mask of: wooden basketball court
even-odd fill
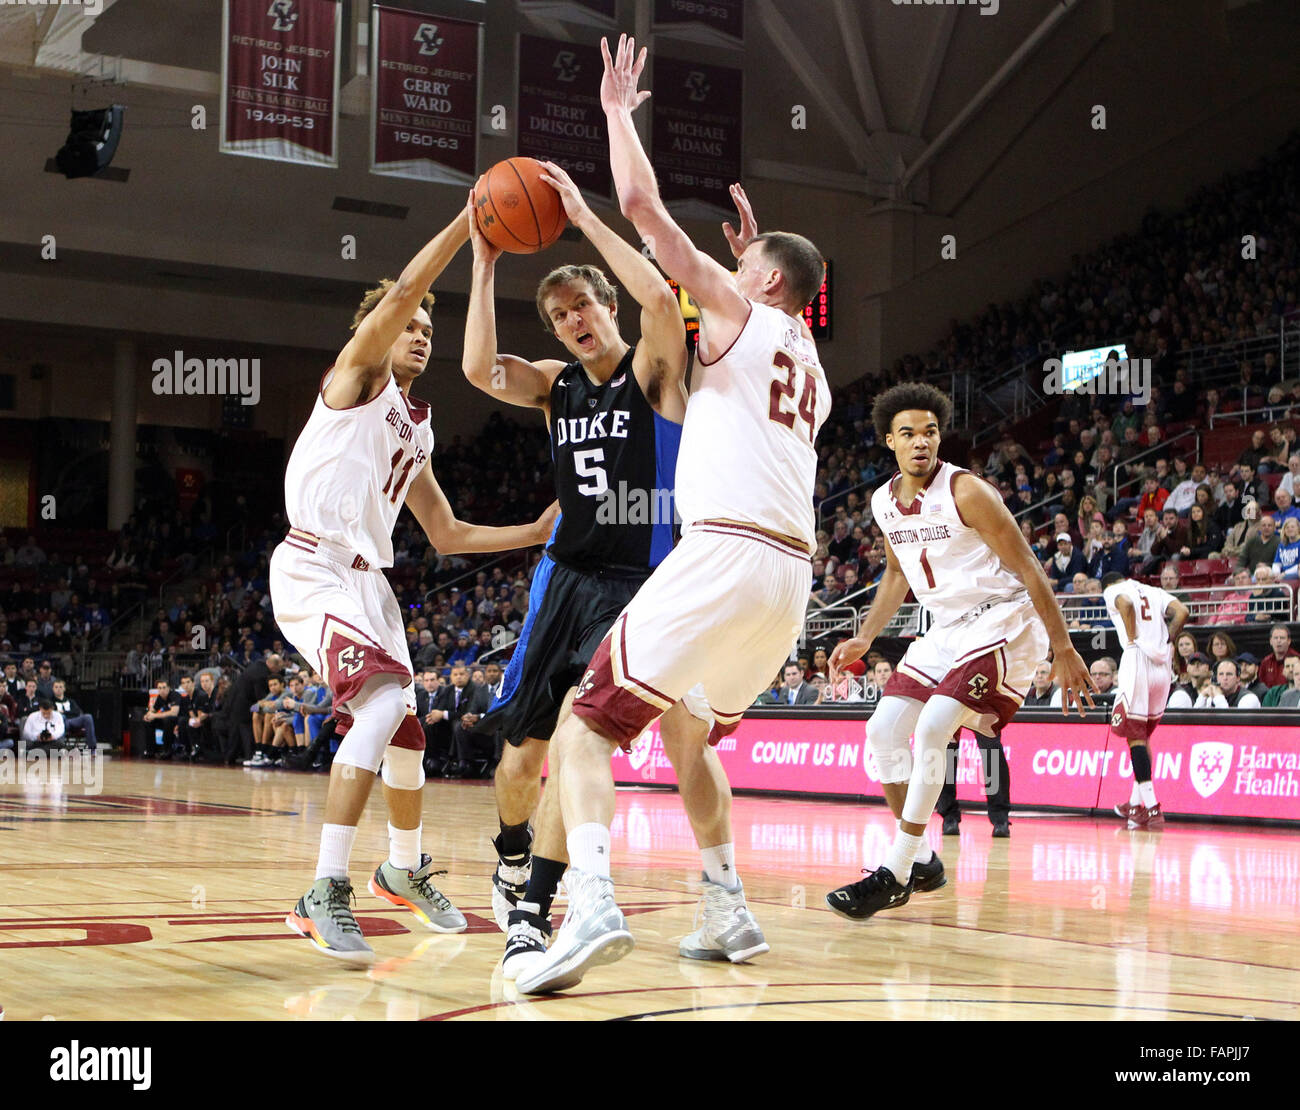
[[[282,918],[313,877],[326,776],[120,761],[105,764],[103,794],[67,787],[0,785],[0,1004],[7,1019],[420,1019],[469,1021],[595,1019],[1145,1019],[1296,1018],[1300,989],[1300,831],[1171,823],[1162,833],[1128,833],[1117,819],[1019,816],[1010,840],[992,840],[985,817],[967,813],[959,839],[930,834],[948,869],[949,885],[864,923],[847,922],[825,908],[824,894],[877,863],[893,830],[888,812],[876,806],[745,797],[735,803],[737,862],[773,951],[748,966],[704,964],[677,958],[676,940],[692,928],[699,878],[698,856],[676,794],[624,789],[613,831],[616,888],[639,947],[623,962],[593,971],[575,991],[545,999],[522,999],[497,969],[504,942],[492,919],[489,894],[495,816],[490,783],[431,783],[426,792],[425,847],[450,874],[437,881],[471,921],[467,934],[430,935],[410,916],[365,893],[365,878],[388,849],[379,791],[358,836],[353,873],[362,925],[379,957],[373,968],[357,970],[325,958],[285,928]]]

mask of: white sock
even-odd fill
[[[406,830],[397,828],[388,823],[388,830],[390,845],[389,861],[392,866],[399,869],[413,872],[419,869],[421,858],[421,842],[422,824],[414,829]]]
[[[881,864],[891,871],[900,885],[906,885],[911,873],[912,865],[921,847],[924,838],[923,835],[910,835],[900,829],[897,833],[894,841]]]
[[[568,833],[566,841],[570,863],[576,869],[593,873],[606,878],[610,877],[610,853],[611,841],[610,830],[597,822],[591,822],[576,827]]]
[[[1140,784],[1135,780],[1133,784],[1130,799],[1130,805],[1136,805],[1141,804]]]
[[[1153,808],[1157,803],[1157,801],[1152,781],[1150,781],[1138,784],[1141,804],[1147,808]]]
[[[913,861],[914,864],[929,864],[934,854],[923,832],[920,837],[920,844]]]
[[[333,824],[324,824],[322,828],[320,849],[315,878],[329,877],[347,879],[350,855],[357,833],[357,827]]]
[[[730,890],[735,890],[741,885],[736,871],[734,853],[734,844],[728,843],[714,847],[701,849],[704,870],[710,881]]]

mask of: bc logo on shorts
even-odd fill
[[[977,700],[982,698],[987,691],[988,683],[988,678],[982,674],[977,674],[970,679],[969,684],[970,696]]]
[[[365,649],[354,645],[348,645],[339,652],[337,657],[338,669],[349,677],[355,676],[362,668],[365,662]]]
[[[588,669],[577,688],[575,695],[575,700],[580,699],[592,690],[594,686],[594,680],[595,674],[594,670]]]

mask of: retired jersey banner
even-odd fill
[[[697,30],[702,30],[738,43],[743,42],[744,0],[654,0],[653,25],[655,32],[684,37],[705,37],[691,34]]]
[[[372,19],[372,173],[457,184],[471,184],[475,178],[480,61],[480,24],[375,6]]]
[[[220,152],[309,165],[336,167],[341,13],[339,0],[224,0]]]
[[[695,201],[723,212],[733,211],[728,187],[741,179],[742,114],[742,72],[737,69],[681,61],[661,56],[654,58],[652,156],[664,202]]]
[[[599,93],[603,64],[599,48],[527,35],[519,35],[518,154],[555,162],[566,170],[581,189],[607,197],[611,195],[612,186],[605,116],[600,104]]]

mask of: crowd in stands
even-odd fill
[[[52,660],[28,656],[19,661],[7,656],[3,658],[3,678],[0,682],[0,750],[15,750],[20,743],[28,750],[52,749],[83,745],[90,751],[98,749],[94,718],[82,709],[72,692],[66,679],[56,671]]]

